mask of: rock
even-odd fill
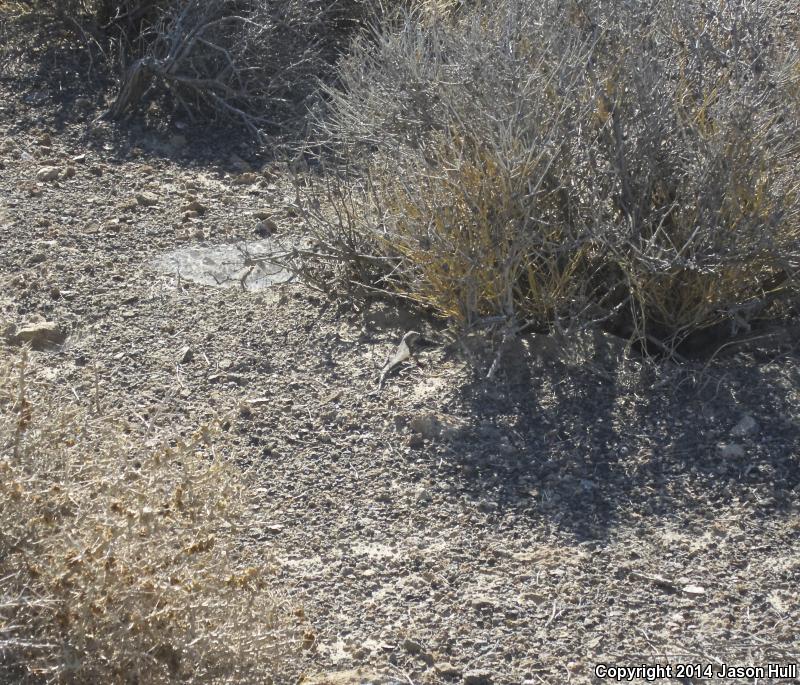
[[[78,97],[75,101],[75,105],[77,109],[83,110],[87,110],[91,108],[92,104],[89,98],[83,97]]]
[[[402,647],[410,654],[415,655],[419,654],[424,650],[421,644],[410,638],[405,638],[402,643]]]
[[[759,427],[754,417],[746,413],[733,428],[731,431],[731,435],[735,437],[744,437],[750,434],[757,432]]]
[[[299,685],[387,685],[398,682],[377,673],[365,671],[360,669],[345,671],[331,672],[309,676],[305,676],[300,679]]]
[[[66,179],[73,178],[76,174],[76,168],[73,166],[67,166],[64,171],[63,176]]]
[[[38,181],[43,182],[49,182],[57,179],[61,173],[59,168],[54,166],[44,166],[37,171],[36,177]]]
[[[257,210],[252,213],[253,218],[259,221],[271,220],[274,215],[274,211],[263,209],[265,210]]]
[[[183,223],[199,218],[199,212],[192,210],[190,210],[183,213],[182,217]]]
[[[258,222],[254,229],[254,233],[258,236],[264,238],[271,236],[277,231],[277,226],[276,222],[270,219],[269,219]]]
[[[424,446],[424,440],[423,436],[418,433],[414,433],[407,437],[406,445],[411,448],[420,448]]]
[[[98,165],[93,165],[88,168],[89,173],[97,177],[102,176],[104,172],[104,168]]]
[[[194,200],[181,208],[181,211],[186,212],[192,211],[197,213],[198,215],[202,215],[207,211],[207,207],[198,201]]]
[[[742,445],[734,443],[723,443],[718,445],[718,450],[721,456],[725,458],[743,458],[745,455],[745,450]]]
[[[705,594],[705,588],[701,586],[695,585],[687,585],[682,588],[683,593],[690,596],[700,596]]]
[[[138,204],[145,207],[149,207],[157,205],[159,201],[158,197],[152,193],[146,192],[136,193],[135,198]]]
[[[232,179],[232,183],[235,185],[251,185],[257,182],[259,178],[255,173],[251,172],[245,172],[237,176]]]
[[[432,412],[427,412],[413,416],[409,422],[409,426],[413,432],[419,434],[424,438],[429,440],[444,439],[449,439],[453,437],[457,434],[459,428],[459,424],[454,418],[443,415],[438,415]]]
[[[84,163],[86,160],[86,154],[80,154],[72,158],[72,162],[77,163]]]
[[[56,345],[62,344],[66,338],[66,334],[59,325],[53,322],[38,322],[40,323],[31,324],[10,332],[9,341],[15,344],[20,344],[29,343],[33,349],[41,350]]]
[[[464,674],[463,681],[464,685],[492,685],[493,679],[491,672],[485,671],[473,670]]]
[[[487,610],[495,608],[495,602],[492,598],[485,596],[475,596],[470,599],[469,604],[474,608],[478,610]]]
[[[192,361],[194,357],[194,352],[190,346],[184,346],[179,352],[178,357],[179,363],[184,364]]]
[[[434,670],[437,675],[443,678],[452,679],[460,677],[463,671],[458,667],[448,662],[439,662],[434,665]]]
[[[38,252],[31,254],[26,263],[29,266],[33,266],[41,263],[45,261],[47,257],[46,253],[42,252]]]
[[[41,147],[48,147],[48,148],[52,146],[52,139],[49,133],[44,133],[37,141],[37,145]]]

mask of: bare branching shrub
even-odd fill
[[[334,64],[346,52],[352,35],[380,17],[390,15],[399,7],[411,4],[415,0],[132,0],[24,0],[23,7],[77,29],[82,45],[86,39],[101,51],[112,72],[118,72],[121,87],[108,115],[119,119],[142,103],[146,95],[170,94],[191,118],[204,122],[223,120],[246,126],[253,135],[261,138],[263,130],[301,129],[309,109],[314,105],[319,82],[334,79]]]
[[[185,0],[171,0],[163,10],[157,23],[144,37],[146,45],[143,56],[131,64],[123,78],[120,93],[111,111],[112,117],[118,117],[137,104],[148,88],[159,87],[169,90],[192,116],[225,118],[245,125],[257,137],[264,128],[275,130],[301,122],[313,104],[319,81],[331,78],[335,60],[345,51],[354,32],[385,9],[382,4],[361,0]]]
[[[330,91],[332,110],[320,129],[333,152],[359,166],[367,182],[358,203],[339,203],[336,214],[311,213],[317,235],[329,253],[350,261],[376,285],[408,296],[464,323],[494,315],[545,326],[565,316],[587,318],[669,349],[690,334],[725,322],[745,327],[777,301],[797,298],[800,261],[798,151],[800,71],[792,36],[797,34],[797,18],[779,3],[725,3],[718,9],[696,0],[669,3],[507,0],[475,4],[447,17],[409,15],[402,24],[383,29],[373,41],[361,40],[341,66],[339,87]]]
[[[52,387],[34,380],[24,359],[5,363],[0,371],[0,572],[0,681],[25,683],[217,683],[268,682],[284,665],[295,641],[288,615],[271,589],[269,561],[242,545],[241,530],[247,525],[248,495],[241,473],[211,448],[214,426],[202,426],[191,439],[168,446],[143,447],[140,436],[121,431],[109,417],[99,418],[74,405],[54,400]]]
[[[409,15],[399,30],[379,36],[377,42],[362,41],[341,69],[342,90],[332,91],[333,113],[326,132],[336,147],[352,158],[364,158],[372,189],[366,200],[378,209],[379,221],[362,226],[361,245],[352,245],[354,252],[378,252],[392,266],[379,280],[382,286],[402,293],[465,325],[496,316],[547,326],[555,316],[570,315],[585,304],[582,282],[599,254],[579,218],[589,208],[587,188],[571,188],[570,170],[578,164],[574,156],[581,154],[573,122],[590,103],[563,94],[584,89],[582,65],[591,52],[591,44],[576,32],[552,35],[548,42],[532,40],[541,24],[558,16],[549,10],[523,12],[512,2],[490,17],[471,15],[440,22]],[[334,222],[322,239],[335,247],[338,233]]]
[[[589,21],[603,35],[591,73],[602,88],[595,117],[602,126],[596,140],[598,168],[592,175],[595,186],[604,188],[611,201],[612,229],[605,234],[617,237],[617,262],[627,283],[630,300],[629,319],[637,331],[676,344],[693,332],[728,321],[735,328],[749,328],[748,320],[764,313],[776,300],[797,297],[800,262],[800,142],[797,92],[800,81],[798,54],[789,41],[800,27],[777,3],[724,3],[713,6],[689,0],[679,3],[613,3],[616,13],[598,2]]]

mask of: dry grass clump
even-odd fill
[[[5,362],[0,369],[0,511],[3,525],[0,535],[0,681],[26,683],[214,683],[269,682],[283,667],[296,642],[287,612],[271,589],[269,561],[242,546],[241,533],[247,523],[248,495],[241,473],[210,446],[215,427],[203,425],[191,439],[170,446],[146,447],[106,417],[93,416],[80,407],[55,400],[52,386],[31,380],[31,370],[24,359]]]
[[[519,325],[550,326],[565,317],[589,320],[669,350],[696,331],[730,325],[734,331],[797,300],[800,263],[800,137],[800,69],[794,40],[800,25],[785,3],[724,3],[718,6],[691,0],[669,3],[504,0],[461,7],[458,13],[421,18],[414,14],[358,43],[340,67],[340,87],[330,91],[331,113],[322,126],[323,136],[335,152],[357,166],[368,182],[357,203],[339,201],[337,216],[312,215],[318,236],[331,254],[356,266],[359,279],[368,274],[369,285],[401,293],[464,325],[496,316]]]

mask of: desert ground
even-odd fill
[[[797,664],[800,657],[800,337],[797,329],[762,329],[717,351],[683,362],[647,359],[606,333],[565,332],[561,338],[524,334],[505,350],[495,375],[486,378],[495,350],[477,337],[453,339],[438,321],[390,299],[351,299],[341,292],[322,292],[294,278],[255,290],[237,276],[219,286],[199,283],[156,263],[175,250],[246,244],[269,237],[296,246],[306,236],[296,203],[306,201],[283,160],[234,133],[140,112],[116,125],[96,119],[106,105],[78,76],[60,76],[34,63],[0,79],[0,355],[14,360],[27,329],[32,363],[76,402],[160,436],[185,434],[214,415],[225,419],[215,447],[248,472],[259,500],[241,545],[267,549],[275,561],[274,588],[304,621],[302,642],[279,682],[496,685],[601,682],[596,666]],[[418,330],[427,342],[379,388],[380,371],[405,333]],[[662,682],[732,682],[675,671]],[[797,682],[796,677],[733,682]]]

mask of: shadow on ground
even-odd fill
[[[489,381],[481,374],[460,390],[459,404],[473,419],[453,439],[447,460],[451,474],[465,495],[502,514],[543,518],[581,540],[606,539],[621,522],[630,525],[643,516],[680,520],[685,512],[711,520],[721,507],[755,502],[762,517],[782,517],[790,510],[800,481],[800,434],[798,346],[763,351],[761,362],[735,357],[709,366],[677,367],[663,362],[657,365],[625,356],[618,341],[593,333],[592,350],[581,360],[561,360],[531,337],[506,352],[504,365],[497,379]]]

